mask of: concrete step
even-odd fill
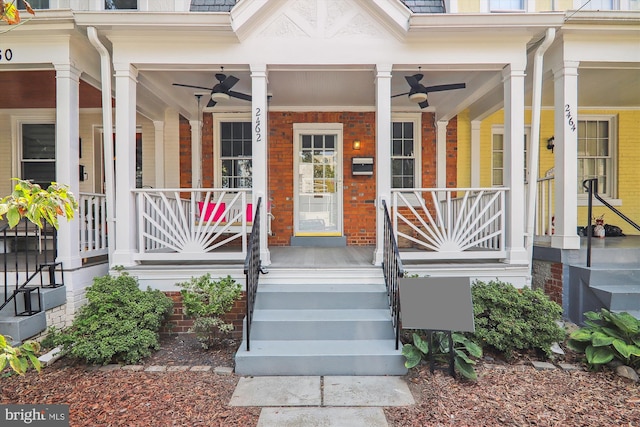
[[[616,311],[638,310],[640,307],[640,283],[636,284],[620,285],[591,285],[590,288],[609,310]]]
[[[356,268],[337,267],[333,268],[299,268],[267,267],[268,273],[260,276],[260,286],[265,285],[300,285],[304,286],[313,284],[324,285],[334,284],[343,285],[346,283],[361,284],[384,283],[383,271],[380,267],[372,266],[361,266]]]
[[[3,314],[0,314],[0,334],[11,337],[14,342],[21,342],[45,330],[46,328],[46,316],[44,311],[30,316],[15,316]]]
[[[41,307],[43,311],[51,309],[66,303],[66,286],[61,286],[56,288],[40,288],[40,295]],[[19,293],[16,302],[18,312],[23,312],[25,309],[25,305],[24,294]],[[15,315],[15,309],[14,302],[12,301],[4,308],[0,312],[9,315]],[[38,294],[35,290],[30,293],[31,299],[31,305],[32,309],[38,309]],[[4,301],[5,297],[4,290],[0,294],[0,301]],[[8,294],[12,294],[11,289]]]
[[[386,309],[344,309],[304,310],[255,310],[251,329],[251,338],[258,340],[330,340],[334,339],[353,340],[395,339],[391,321],[390,310]]]
[[[335,309],[360,308],[380,309],[388,307],[386,288],[384,284],[303,284],[260,284],[256,300],[256,309],[289,309],[293,310],[331,308]]]
[[[236,354],[236,373],[240,375],[268,376],[275,375],[403,375],[408,371],[404,366],[404,358],[401,354],[401,349],[395,350],[395,340],[310,340],[288,341],[273,340],[265,341],[251,339],[251,350],[246,352],[246,342],[243,342]]]

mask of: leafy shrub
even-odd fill
[[[477,281],[472,285],[472,292],[475,321],[475,332],[472,336],[476,343],[482,346],[488,345],[504,353],[505,357],[510,358],[515,350],[539,349],[550,356],[552,344],[564,340],[565,332],[556,322],[561,319],[562,309],[558,304],[552,301],[540,290],[532,290],[528,288],[518,289],[511,284],[493,280],[488,283]]]
[[[229,276],[216,280],[211,280],[211,275],[207,274],[196,278],[192,277],[188,282],[179,283],[176,285],[182,288],[181,292],[186,316],[194,317],[194,324],[190,331],[196,334],[197,339],[206,350],[234,329],[233,324],[225,323],[221,317],[232,309],[234,302],[241,297],[242,287]]]
[[[587,361],[591,369],[595,370],[614,359],[618,360],[629,366],[636,368],[640,367],[640,320],[625,312],[614,313],[602,308],[601,313],[589,312],[584,313],[586,326],[579,329],[570,334],[568,345],[573,350],[585,353]]]
[[[447,334],[443,332],[433,332],[433,344],[430,348],[429,342],[417,333],[413,333],[413,344],[408,343],[403,346],[402,353],[406,357],[405,367],[410,368],[417,366],[423,359],[428,360],[431,354],[435,362],[442,363],[448,363],[449,357],[449,338]],[[463,335],[458,333],[452,333],[451,335],[454,345],[454,369],[465,378],[475,381],[478,377],[473,366],[477,363],[470,356],[478,358],[482,357],[482,349]]]
[[[159,329],[172,311],[173,301],[160,291],[148,289],[144,292],[139,288],[137,279],[124,272],[117,276],[106,276],[95,278],[93,284],[86,291],[88,303],[80,309],[71,327],[66,329],[55,335],[53,340],[56,345],[62,345],[67,354],[93,364],[107,364],[115,362],[135,363],[150,355],[151,351],[159,349]]]
[[[0,372],[2,372],[8,364],[13,372],[23,375],[27,370],[30,364],[39,372],[41,368],[41,364],[37,357],[40,347],[39,343],[34,341],[28,341],[17,347],[12,347],[7,340],[6,337],[0,334]]]

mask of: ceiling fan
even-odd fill
[[[404,93],[393,95],[392,98],[407,95],[410,100],[414,102],[417,102],[421,109],[425,108],[429,106],[427,93],[434,92],[458,89],[462,89],[466,87],[465,83],[459,83],[442,85],[430,86],[425,87],[420,81],[423,77],[423,74],[416,74],[414,75],[405,77],[410,87],[410,91]]]
[[[243,100],[250,101],[253,99],[250,95],[229,90],[240,80],[232,75],[227,76],[227,75],[221,73],[216,73],[215,76],[218,81],[212,88],[191,85],[178,83],[173,83],[174,86],[178,86],[198,89],[211,90],[211,98],[206,107],[214,107],[218,101],[227,100],[231,97]]]

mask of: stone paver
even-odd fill
[[[374,408],[370,407],[364,408],[304,408],[300,407],[290,408],[284,408],[277,407],[262,409],[258,422],[257,427],[333,427],[337,426],[352,427],[387,427],[388,425],[382,408]]]
[[[146,372],[165,372],[167,368],[166,366],[152,365],[154,366],[150,366],[143,370]]]
[[[179,365],[177,366],[168,366],[167,368],[167,372],[179,372],[186,371],[190,369],[190,366],[187,366]]]
[[[240,378],[230,402],[230,406],[257,406],[261,407],[282,406],[321,406],[320,377],[296,376],[285,376],[283,377],[246,377]]]
[[[113,371],[121,369],[121,366],[118,364],[110,364],[108,365],[100,366],[99,371]]]
[[[564,371],[570,372],[573,371],[582,371],[582,369],[580,366],[572,364],[563,363],[559,363],[558,366]]]
[[[414,399],[406,383],[401,377],[385,376],[326,376],[324,379],[324,405],[329,406],[376,406],[381,407],[410,405],[415,403]]]
[[[535,361],[531,361],[532,366],[537,370],[541,371],[542,370],[552,370],[556,369],[556,366],[551,363],[547,362]]]
[[[228,375],[232,375],[234,371],[234,369],[230,367],[226,367],[220,366],[214,368],[214,373],[219,375],[223,375],[227,376]]]
[[[143,371],[145,367],[143,366],[145,365],[125,365],[120,369],[128,371]]]
[[[212,368],[211,366],[192,366],[190,370],[192,371],[199,372],[210,372]]]

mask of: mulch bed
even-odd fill
[[[618,377],[609,371],[595,373],[589,372],[537,371],[528,366],[524,358],[508,364],[500,361],[481,362],[478,367],[479,378],[477,383],[458,381],[439,371],[431,374],[426,366],[411,370],[405,377],[417,402],[413,406],[384,409],[390,426],[633,426],[640,426],[640,386]],[[134,372],[122,370],[103,371],[63,358],[41,372],[30,371],[24,376],[11,375],[0,379],[0,404],[14,403],[43,404],[70,404],[71,426],[256,426],[261,408],[229,407],[228,403],[239,379],[236,375],[217,375],[212,372]],[[146,366],[157,365],[201,365],[233,367],[233,355],[239,343],[230,341],[209,350],[202,349],[192,336],[182,335],[163,336],[160,350],[142,363]]]

